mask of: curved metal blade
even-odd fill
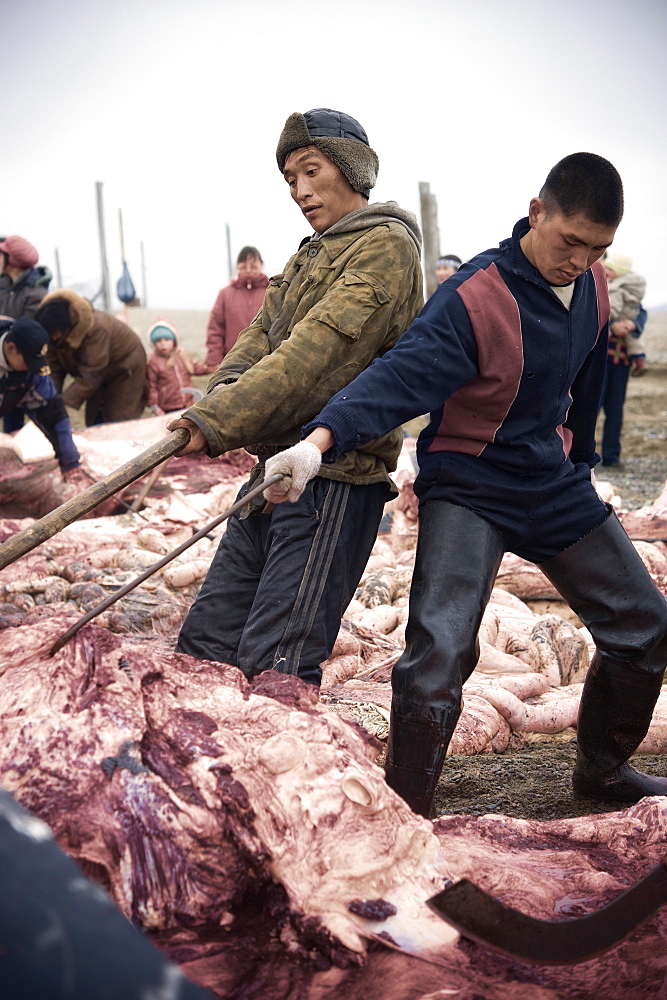
[[[539,964],[572,964],[585,961],[613,947],[667,903],[667,861],[663,863],[612,902],[598,911],[580,918],[562,921],[550,921],[533,918],[503,904],[468,880],[464,879],[428,900],[428,905],[464,936],[486,946],[516,957],[524,961]]]

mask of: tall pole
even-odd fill
[[[425,182],[419,182],[422,230],[424,242],[423,247],[426,294],[429,298],[435,291],[438,286],[435,270],[439,253],[439,234],[437,218],[437,201],[435,195],[430,193],[430,184]]]
[[[119,229],[120,235],[121,257],[121,265],[124,265],[126,262],[124,244],[124,235],[122,213],[122,209],[120,208],[118,209],[119,217]]]
[[[103,182],[96,182],[98,223],[102,276],[102,293],[104,310],[109,311],[111,301],[109,283],[109,275],[106,248],[104,221],[103,199],[102,192]]]
[[[55,260],[56,276],[58,287],[62,287],[62,279],[60,262],[59,253],[59,249],[55,247],[54,256]]]
[[[227,255],[228,263],[228,277],[230,281],[233,276],[234,272],[232,264],[231,245],[230,232],[230,228],[228,223],[225,224],[226,234]]]
[[[146,270],[145,263],[144,242],[140,240],[140,255],[141,263],[142,285],[142,304],[145,309],[148,305],[147,300]]]

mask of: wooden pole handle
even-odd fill
[[[93,509],[99,504],[151,470],[185,446],[190,439],[190,432],[185,428],[178,428],[104,478],[78,494],[25,529],[0,544],[0,571],[4,568]]]
[[[135,588],[178,556],[224,521],[243,507],[267,488],[284,478],[284,473],[278,473],[257,484],[236,501],[230,508],[217,516],[174,550],[164,556],[161,560],[149,567],[137,577],[124,585],[106,598],[98,605],[92,609],[55,642],[50,651],[50,656],[54,655],[86,624]]]

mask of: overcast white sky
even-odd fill
[[[225,223],[230,224],[233,255],[247,242],[261,248],[268,274],[278,272],[309,230],[277,169],[274,147],[288,114],[324,106],[346,111],[361,121],[381,162],[373,200],[393,200],[419,213],[418,181],[428,181],[438,200],[441,251],[469,257],[507,237],[558,158],[581,149],[602,154],[617,166],[625,182],[626,212],[614,245],[647,278],[646,306],[667,305],[667,153],[665,133],[667,6],[662,0],[478,0],[473,4],[440,0],[307,2],[258,0],[243,5],[222,0],[18,0],[0,14],[3,89],[0,234],[21,233],[38,247],[42,262],[54,269],[54,247],[59,249],[64,284],[96,288],[101,275],[94,182],[103,180],[111,287],[120,275],[118,208],[123,208],[126,255],[136,288],[141,295],[140,242],[144,242],[150,307],[208,309],[227,278]]]

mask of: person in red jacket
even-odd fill
[[[191,375],[211,374],[208,366],[191,358],[183,349],[179,347],[176,328],[167,320],[159,319],[149,329],[149,339],[155,350],[147,362],[148,397],[147,406],[157,415],[186,408],[201,396],[191,385]]]
[[[209,319],[206,335],[207,356],[206,363],[212,371],[216,370],[222,360],[234,345],[240,333],[248,327],[262,306],[265,292],[269,279],[262,271],[263,261],[257,248],[250,246],[244,246],[237,257],[237,276],[225,287],[219,293]]]

